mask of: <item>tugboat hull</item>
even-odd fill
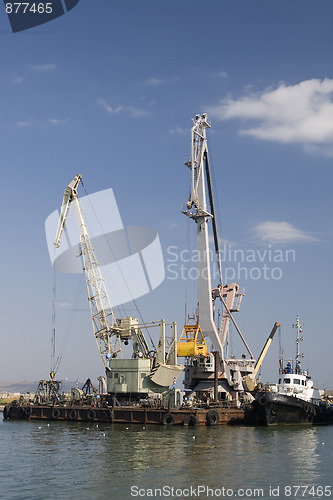
[[[317,418],[317,405],[303,400],[299,398],[282,394],[278,394],[270,392],[260,392],[252,403],[255,416],[257,423],[263,425],[298,424],[311,424],[316,423]]]

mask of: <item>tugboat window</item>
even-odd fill
[[[290,378],[285,378],[284,381],[286,384],[290,384],[291,382]]]
[[[297,384],[301,385],[300,384],[300,379],[294,379],[294,383]]]

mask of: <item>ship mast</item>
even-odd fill
[[[292,326],[297,329],[296,346],[295,368],[295,373],[300,375],[301,371],[301,365],[300,360],[303,356],[304,355],[300,353],[299,345],[302,340],[303,342],[303,337],[299,335],[302,331],[300,324],[300,320],[298,315],[296,321],[296,323]]]

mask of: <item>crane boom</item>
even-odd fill
[[[80,237],[81,252],[86,280],[94,334],[105,369],[109,359],[117,357],[119,353],[123,358],[121,344],[121,329],[117,324],[100,269],[87,229],[80,205],[77,195],[77,190],[82,174],[78,174],[70,183],[67,187],[64,194],[54,246],[59,247],[61,243],[61,238],[64,231],[70,207],[72,203],[74,203],[77,221]]]
[[[204,334],[210,338],[215,350],[219,352],[220,357],[223,358],[223,347],[215,323],[213,306],[209,252],[208,221],[214,216],[207,211],[205,173],[208,169],[207,161],[208,159],[207,148],[206,129],[211,127],[207,120],[207,114],[197,115],[191,130],[191,161],[185,164],[191,169],[191,191],[189,199],[187,202],[187,209],[182,212],[194,220],[197,226],[197,234],[198,254],[200,257],[198,260],[198,297],[200,306],[199,315],[199,320],[201,328]],[[220,276],[222,280],[222,273],[220,268]]]
[[[81,178],[81,174],[78,174],[71,182],[65,190],[61,209],[56,236],[54,243],[54,245],[57,249],[60,245],[62,236],[66,223],[71,203],[77,195],[77,188],[79,184]]]
[[[228,348],[224,353],[224,348],[228,338],[230,319],[234,325],[252,359],[252,354],[244,338],[233,317],[232,312],[239,310],[240,303],[244,292],[239,290],[239,286],[235,283],[223,285],[222,268],[215,211],[206,133],[206,129],[211,128],[205,113],[201,116],[196,115],[191,132],[191,161],[184,163],[191,169],[191,192],[186,205],[187,209],[182,212],[197,223],[198,267],[199,321],[204,335],[210,338],[215,350],[219,352],[221,359],[228,358]],[[212,221],[216,261],[220,283],[217,288],[212,288],[211,277],[208,225],[208,220]],[[214,318],[215,301],[218,297],[224,306],[223,319],[218,332]],[[210,212],[207,211],[206,192],[206,183],[209,197]]]
[[[213,194],[212,176],[210,170],[206,130],[210,128],[206,113],[195,117],[191,131],[191,159],[184,164],[191,170],[191,191],[183,213],[196,222],[197,244],[197,254],[198,320],[203,336],[210,339],[212,344],[212,350],[198,362],[196,351],[198,344],[195,334],[195,325],[184,325],[185,332],[192,333],[187,338],[187,348],[182,352],[182,346],[178,343],[179,351],[184,353],[191,359],[185,368],[185,377],[184,384],[186,389],[195,390],[204,398],[214,391],[214,398],[220,393],[221,399],[226,398],[231,394],[237,398],[239,393],[244,391],[243,379],[250,376],[253,372],[255,361],[246,341],[234,319],[233,312],[238,312],[244,292],[237,283],[223,283],[222,265],[221,260]],[[243,354],[241,360],[229,355],[229,330],[230,322],[232,322],[250,356],[250,360]],[[209,228],[212,221],[215,251],[219,282],[216,287],[212,287]]]
[[[270,346],[272,342],[277,329],[278,327],[279,329],[280,325],[277,321],[273,327],[272,331],[267,339],[265,344],[262,350],[254,367],[253,378],[254,380],[260,368]]]

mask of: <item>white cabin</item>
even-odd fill
[[[271,391],[277,393],[297,397],[305,401],[319,404],[320,396],[319,391],[314,388],[312,379],[308,374],[307,370],[300,370],[299,366],[297,369],[292,367],[292,363],[288,361],[285,367],[279,369],[279,379],[278,383],[270,386]]]

